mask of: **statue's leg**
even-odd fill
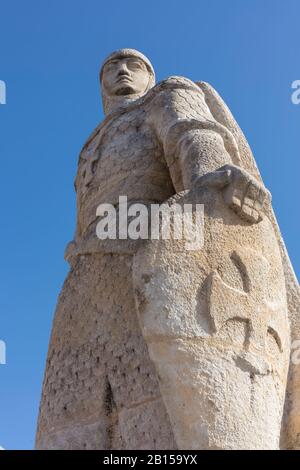
[[[149,358],[147,349],[137,321],[132,288],[131,271],[131,257],[126,255],[97,254],[78,257],[66,280],[58,301],[49,350],[42,397],[36,446],[41,449],[137,449],[174,448],[175,444],[169,420],[160,395],[155,369]]]

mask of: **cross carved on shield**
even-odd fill
[[[217,334],[224,324],[230,320],[243,321],[247,323],[248,333],[248,341],[244,346],[247,350],[252,349],[266,352],[266,340],[267,334],[271,334],[274,338],[281,353],[283,350],[282,341],[280,336],[282,312],[283,307],[281,299],[270,300],[270,295],[268,291],[270,266],[266,259],[257,252],[251,249],[232,252],[230,259],[239,261],[236,264],[244,281],[242,290],[230,286],[222,279],[217,270],[213,271],[210,276],[209,301],[209,316],[214,329],[214,333]],[[251,262],[251,270],[247,268]]]

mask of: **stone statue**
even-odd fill
[[[296,448],[300,446],[300,372],[290,359],[294,340],[300,338],[300,329],[298,313],[299,291],[271,206],[271,196],[263,184],[245,137],[222,99],[209,84],[173,76],[156,85],[153,67],[147,58],[136,50],[123,49],[113,53],[104,61],[100,74],[105,119],[94,131],[81,151],[75,185],[77,193],[77,224],[74,240],[67,246],[66,257],[71,267],[59,298],[49,348],[39,418],[36,447],[40,449],[261,449]],[[127,196],[129,206],[137,202],[145,204],[204,204],[204,245],[200,250],[187,251],[182,240],[172,238],[165,240],[99,239],[96,234],[98,204],[112,203],[118,211],[119,195]]]

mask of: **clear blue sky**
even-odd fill
[[[249,140],[266,184],[273,194],[273,204],[295,269],[299,274],[299,196],[300,105],[296,106],[291,103],[291,82],[300,78],[299,61],[299,23],[300,5],[298,0],[153,0],[149,2],[135,0],[104,2],[97,0],[0,0],[0,79],[7,83],[7,104],[0,107],[1,203],[1,255],[0,338],[7,343],[7,365],[0,365],[0,446],[9,449],[29,449],[33,447],[35,428],[50,329],[57,297],[68,268],[63,259],[64,246],[73,236],[75,216],[75,197],[73,186],[79,151],[86,138],[102,117],[98,80],[98,68],[103,58],[112,50],[123,47],[132,47],[143,51],[153,62],[159,80],[170,75],[183,75],[195,80],[205,80],[214,85],[228,103]]]

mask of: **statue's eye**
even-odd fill
[[[127,65],[127,67],[131,70],[144,70],[145,68],[144,63],[138,60],[128,60]]]
[[[108,62],[105,66],[105,70],[107,71],[111,71],[110,70],[114,69],[117,63],[117,61],[112,61]]]

